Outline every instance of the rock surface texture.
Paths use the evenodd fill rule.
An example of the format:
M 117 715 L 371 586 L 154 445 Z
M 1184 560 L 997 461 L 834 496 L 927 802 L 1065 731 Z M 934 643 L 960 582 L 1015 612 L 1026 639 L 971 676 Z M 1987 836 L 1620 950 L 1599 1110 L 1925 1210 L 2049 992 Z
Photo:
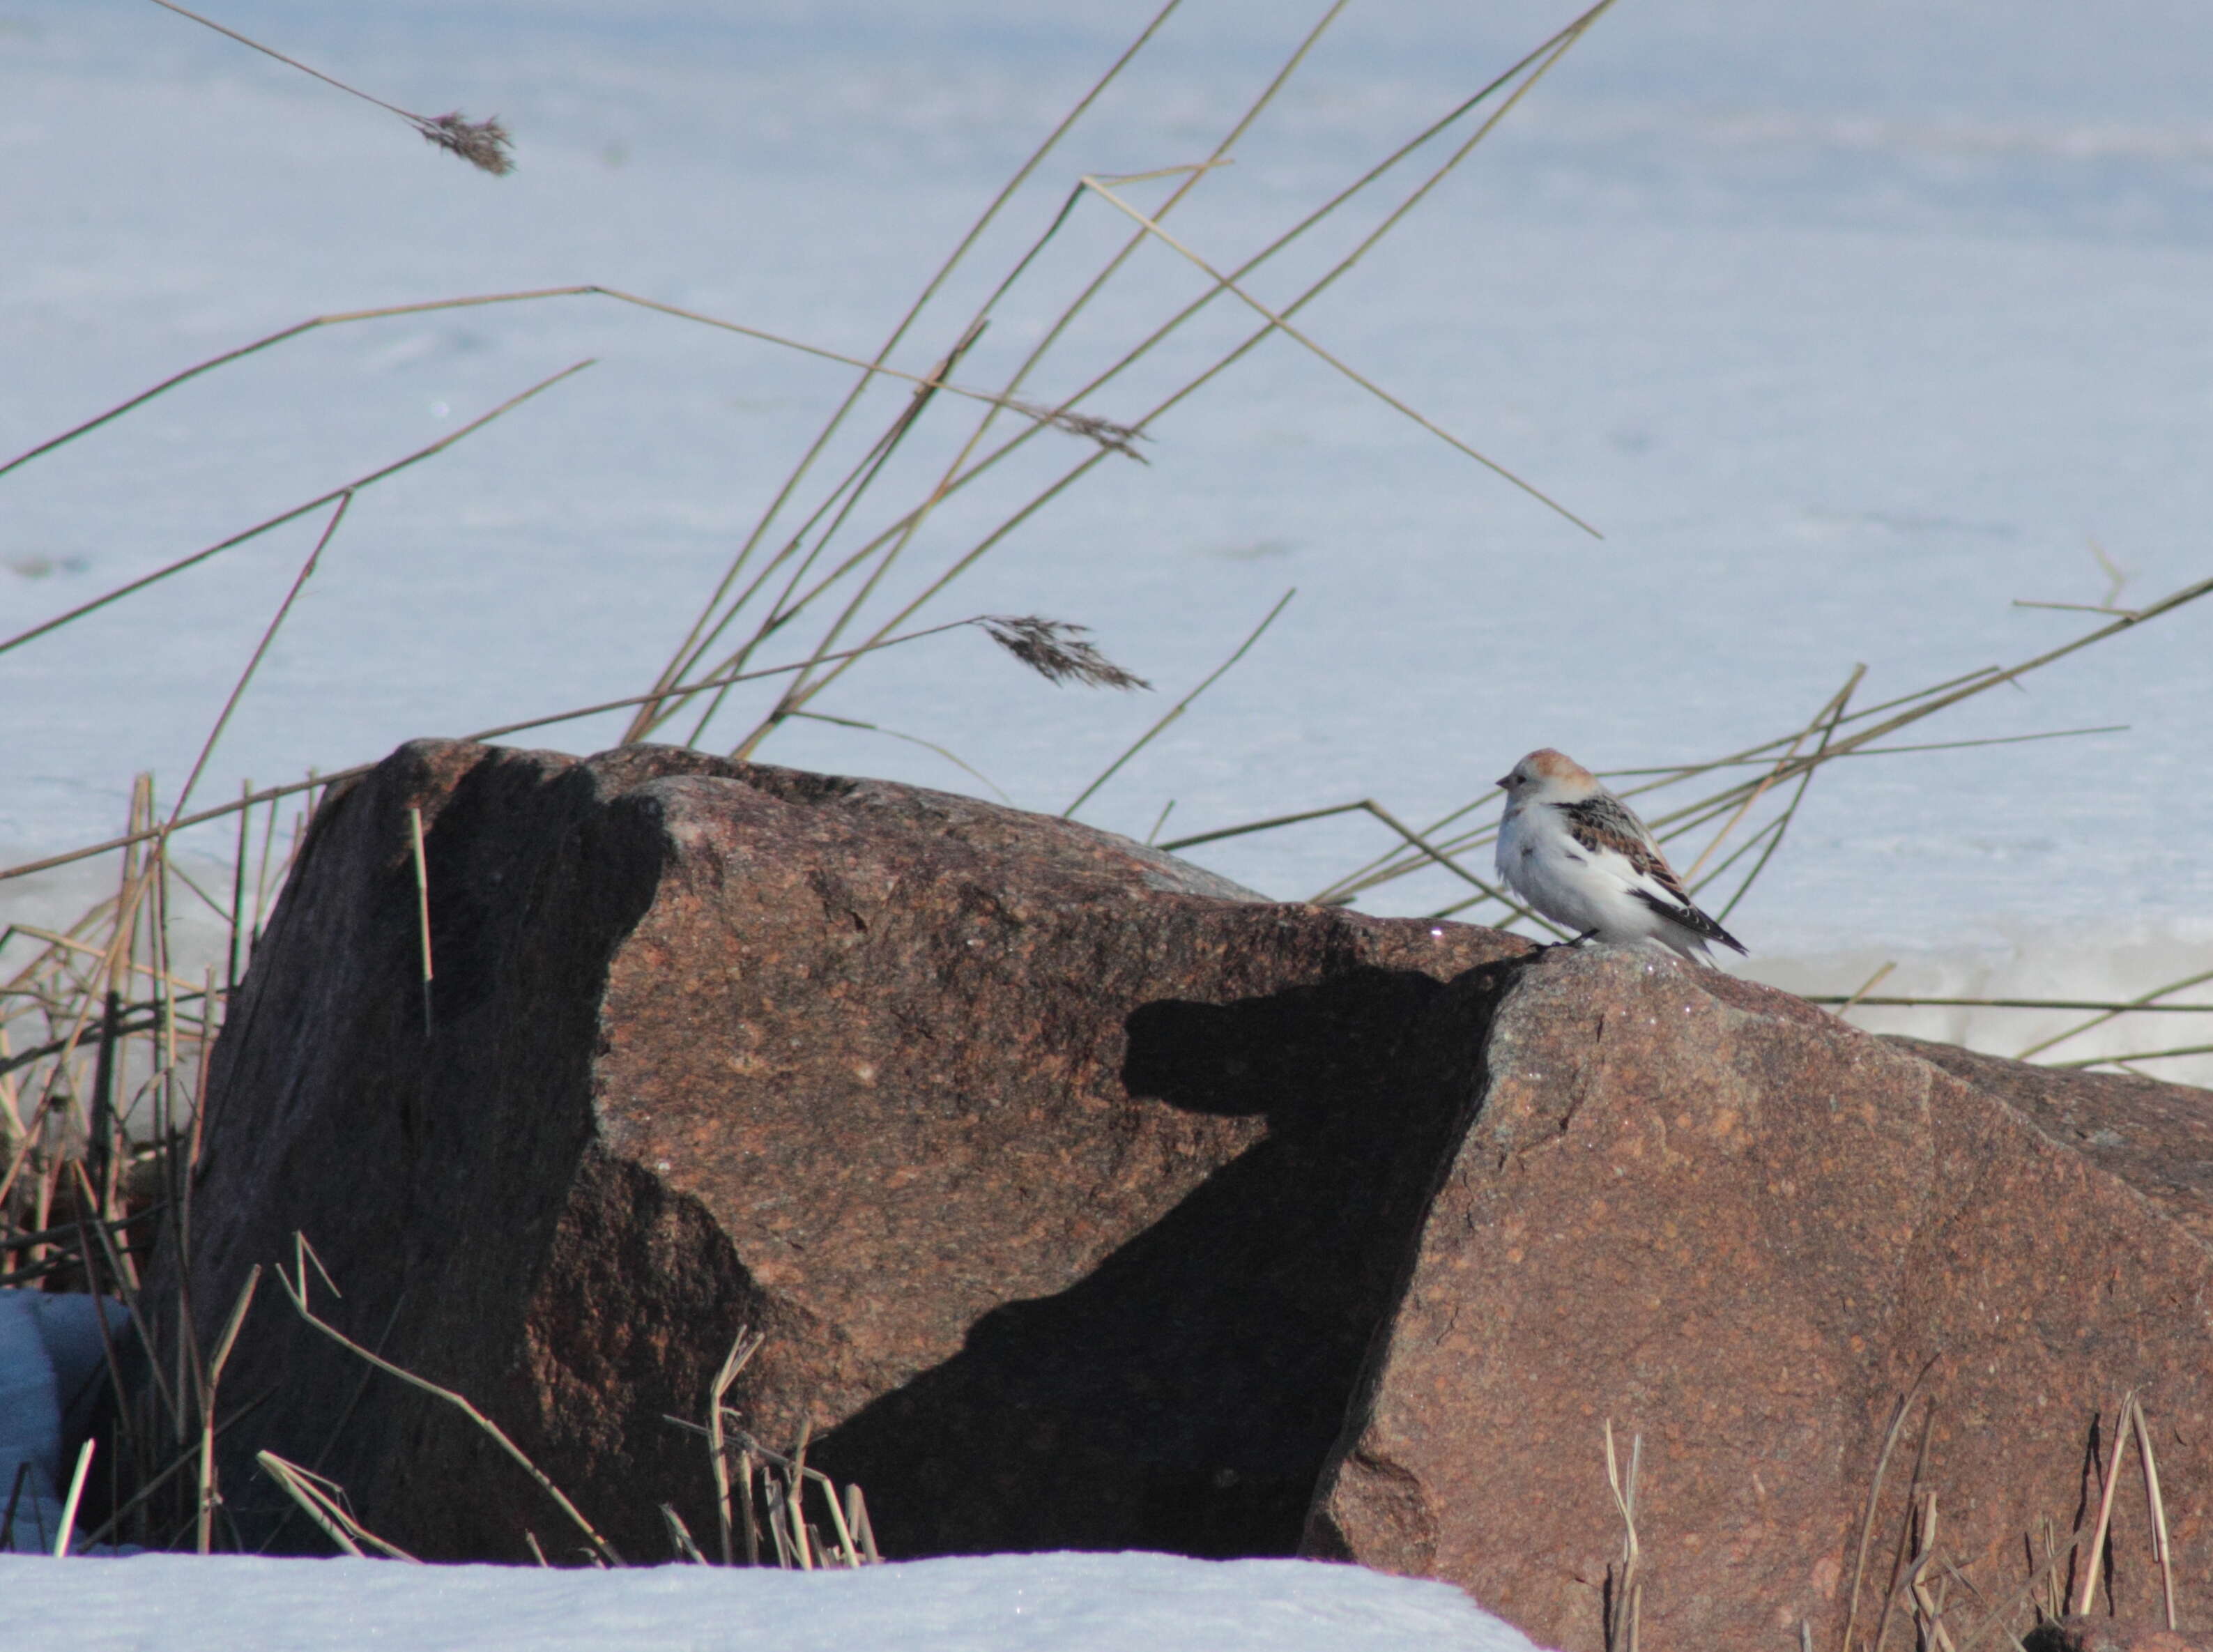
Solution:
M 483 1406 L 624 1551 L 665 1558 L 664 1501 L 700 1533 L 716 1529 L 704 1446 L 663 1416 L 700 1419 L 709 1381 L 741 1325 L 768 1337 L 729 1398 L 755 1434 L 783 1448 L 811 1429 L 810 1464 L 864 1487 L 887 1553 L 1137 1546 L 1217 1555 L 1288 1553 L 1452 1128 L 1454 1104 L 1394 1080 L 1397 1042 L 1454 976 L 1526 954 L 1528 943 L 1491 931 L 1269 904 L 1185 863 L 1094 830 L 938 794 L 633 747 L 593 759 L 422 741 L 326 800 L 216 1053 L 187 1282 L 204 1346 L 254 1264 L 289 1262 L 302 1232 L 344 1295 L 311 1287 L 319 1311 L 360 1342 Z M 253 1467 L 261 1447 L 336 1478 L 369 1528 L 425 1557 L 523 1559 L 527 1528 L 560 1557 L 578 1538 L 540 1491 L 470 1423 L 311 1331 L 265 1285 L 224 1377 L 225 1396 L 264 1398 L 223 1439 L 228 1513 L 251 1544 L 326 1549 Z M 425 1024 L 409 810 L 422 812 L 435 981 Z
M 1609 950 L 1550 952 L 1497 983 L 1456 982 L 1429 1015 L 1485 998 L 1488 1038 L 1464 1050 L 1458 1085 L 1471 1119 L 1426 1215 L 1402 1294 L 1377 1344 L 1309 1520 L 1308 1551 L 1457 1581 L 1539 1638 L 1576 1652 L 1604 1645 L 1603 1604 L 1624 1533 L 1606 1481 L 1601 1429 L 1610 1418 L 1623 1456 L 1643 1436 L 1637 1515 L 1644 1644 L 1744 1648 L 1841 1643 L 1864 1527 L 1870 1534 L 1856 1636 L 1870 1641 L 1893 1576 L 1908 1502 L 1936 1498 L 1931 1580 L 1955 1566 L 1985 1602 L 2027 1601 L 2048 1520 L 2062 1547 L 2094 1506 L 2121 1396 L 2137 1388 L 2151 1422 L 2185 1625 L 2213 1620 L 2213 1345 L 2207 1094 L 2139 1080 L 2063 1076 L 1945 1048 L 1873 1039 L 1781 992 Z M 2136 1456 L 2125 1460 L 2100 1597 L 2126 1618 L 2155 1621 L 2161 1595 Z M 1948 1619 L 1960 1643 L 1988 1609 L 1954 1581 Z M 1871 1521 L 1864 1515 L 1896 1405 L 1912 1394 Z M 2061 1562 L 2070 1592 L 2083 1565 Z
M 1892 1644 L 1910 1637 L 1913 1565 L 1960 1647 L 1995 1607 L 2026 1632 L 2033 1601 L 2077 1599 L 2122 1397 L 2135 1389 L 2150 1421 L 2185 1629 L 2213 1621 L 2213 1096 L 2137 1079 L 2065 1075 L 1860 1032 L 1789 996 L 1643 952 L 1546 949 L 1490 930 L 1271 903 L 1126 839 L 954 796 L 636 747 L 590 759 L 424 741 L 326 799 L 216 1052 L 188 1267 L 167 1255 L 146 1283 L 164 1371 L 176 1372 L 180 1283 L 204 1350 L 253 1265 L 290 1262 L 303 1233 L 344 1295 L 311 1283 L 318 1309 L 353 1338 L 483 1406 L 625 1551 L 665 1558 L 661 1503 L 711 1533 L 710 1478 L 691 1419 L 741 1326 L 768 1338 L 729 1396 L 747 1429 L 865 1492 L 887 1554 L 1134 1546 L 1216 1556 L 1304 1552 L 1457 1581 L 1547 1645 L 1600 1649 L 1624 1540 L 1601 1442 L 1641 1440 L 1637 1618 L 1646 1646 L 1755 1649 L 1871 1643 L 1890 1595 Z M 427 1558 L 522 1559 L 526 1531 L 571 1559 L 578 1541 L 544 1493 L 464 1418 L 322 1338 L 265 1286 L 224 1376 L 226 1513 L 250 1545 L 325 1547 L 253 1466 L 262 1447 L 336 1478 L 369 1528 Z M 2164 1617 L 2137 1453 L 2123 1460 L 2094 1616 L 2143 1624 Z M 409 811 L 423 816 L 434 985 L 424 1004 Z

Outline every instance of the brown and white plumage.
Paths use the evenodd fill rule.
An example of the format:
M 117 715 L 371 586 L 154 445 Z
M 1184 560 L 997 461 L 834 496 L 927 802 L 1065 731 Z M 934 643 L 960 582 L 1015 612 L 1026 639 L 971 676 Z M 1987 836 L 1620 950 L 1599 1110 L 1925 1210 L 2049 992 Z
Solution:
M 1501 877 L 1537 911 L 1577 931 L 1578 937 L 1625 943 L 1657 942 L 1688 959 L 1711 961 L 1707 944 L 1716 942 L 1743 954 L 1745 947 L 1698 906 L 1635 812 L 1582 767 L 1557 750 L 1544 748 L 1529 753 L 1498 783 L 1509 800 L 1497 842 L 1497 863 Z

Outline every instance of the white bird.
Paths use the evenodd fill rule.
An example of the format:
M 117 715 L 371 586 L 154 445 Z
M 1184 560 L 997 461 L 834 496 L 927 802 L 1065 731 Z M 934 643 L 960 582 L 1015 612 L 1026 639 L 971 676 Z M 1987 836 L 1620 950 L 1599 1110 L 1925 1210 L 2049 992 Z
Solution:
M 1707 943 L 1714 941 L 1745 954 L 1747 948 L 1696 905 L 1635 813 L 1585 769 L 1556 749 L 1531 752 L 1497 783 L 1509 800 L 1497 844 L 1497 868 L 1503 880 L 1537 911 L 1577 931 L 1576 940 L 1662 944 L 1688 960 L 1712 962 Z

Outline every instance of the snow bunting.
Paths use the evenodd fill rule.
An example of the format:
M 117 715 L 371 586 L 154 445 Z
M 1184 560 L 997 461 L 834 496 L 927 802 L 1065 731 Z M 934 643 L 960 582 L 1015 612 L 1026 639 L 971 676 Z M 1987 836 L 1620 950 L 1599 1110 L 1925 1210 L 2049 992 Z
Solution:
M 1686 958 L 1712 963 L 1707 943 L 1715 941 L 1743 954 L 1747 949 L 1694 903 L 1647 829 L 1627 805 L 1604 787 L 1591 773 L 1558 750 L 1545 748 L 1528 754 L 1498 783 L 1509 800 L 1497 844 L 1497 868 L 1503 881 L 1537 911 L 1579 932 L 1576 938 L 1625 942 L 1657 942 Z

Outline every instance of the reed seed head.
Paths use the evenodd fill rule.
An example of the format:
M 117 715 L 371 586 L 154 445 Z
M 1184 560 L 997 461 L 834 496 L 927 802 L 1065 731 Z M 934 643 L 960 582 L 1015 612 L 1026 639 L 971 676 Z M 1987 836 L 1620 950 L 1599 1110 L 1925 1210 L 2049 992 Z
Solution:
M 1033 616 L 1017 617 L 986 615 L 977 621 L 994 640 L 1019 660 L 1055 684 L 1073 681 L 1094 686 L 1150 689 L 1151 684 L 1107 659 L 1094 644 L 1087 640 L 1088 627 Z
M 496 116 L 482 122 L 471 123 L 456 110 L 435 118 L 414 117 L 419 132 L 428 141 L 458 155 L 476 167 L 494 175 L 504 175 L 515 169 L 511 154 L 512 137 Z

